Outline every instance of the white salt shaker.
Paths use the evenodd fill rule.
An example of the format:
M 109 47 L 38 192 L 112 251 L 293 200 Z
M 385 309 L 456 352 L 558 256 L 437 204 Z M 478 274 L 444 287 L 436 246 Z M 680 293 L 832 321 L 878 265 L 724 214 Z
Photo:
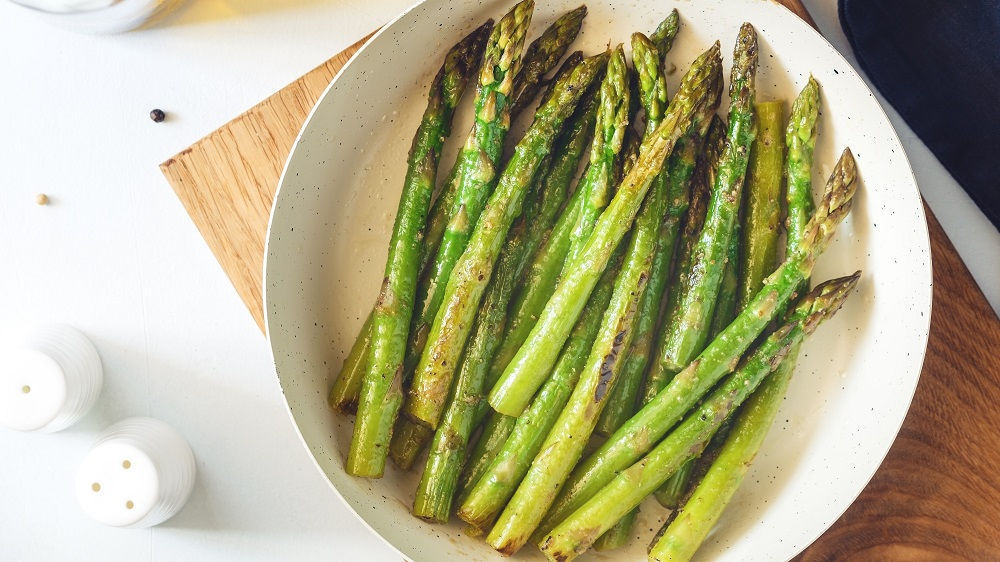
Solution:
M 90 410 L 99 395 L 103 382 L 102 364 L 96 349 L 87 337 L 74 328 L 64 325 L 49 325 L 35 329 L 20 342 L 0 349 L 0 426 L 21 431 L 55 432 L 74 424 Z
M 135 417 L 119 421 L 105 430 L 86 456 L 77 473 L 75 487 L 78 501 L 86 515 L 106 525 L 121 527 L 149 527 L 161 523 L 174 515 L 183 507 L 193 488 L 196 472 L 195 460 L 190 446 L 178 432 L 162 421 L 143 417 Z

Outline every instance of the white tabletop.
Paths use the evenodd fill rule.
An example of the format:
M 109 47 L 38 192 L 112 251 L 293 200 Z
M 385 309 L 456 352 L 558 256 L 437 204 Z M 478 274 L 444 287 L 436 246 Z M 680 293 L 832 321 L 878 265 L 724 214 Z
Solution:
M 200 0 L 189 4 L 160 27 L 116 36 L 80 36 L 45 25 L 20 8 L 0 0 L 0 81 L 5 108 L 0 113 L 0 259 L 5 333 L 19 331 L 27 323 L 54 321 L 72 323 L 93 338 L 106 368 L 106 388 L 94 411 L 77 426 L 51 436 L 0 430 L 0 558 L 7 560 L 391 560 L 399 557 L 366 529 L 334 495 L 301 446 L 285 410 L 264 339 L 156 165 L 404 10 L 411 0 L 337 1 Z M 113 529 L 88 520 L 76 505 L 72 488 L 74 471 L 99 430 L 119 419 L 134 415 L 153 416 L 174 425 L 192 444 L 200 471 L 192 500 L 178 516 L 157 528 L 142 530 Z M 1000 311 L 1000 236 L 896 114 L 889 109 L 924 194 L 994 307 Z M 806 1 L 824 32 L 841 51 L 849 51 L 836 19 L 836 0 Z M 169 121 L 155 125 L 147 115 L 156 106 L 169 112 Z M 50 205 L 36 206 L 37 193 L 48 193 Z

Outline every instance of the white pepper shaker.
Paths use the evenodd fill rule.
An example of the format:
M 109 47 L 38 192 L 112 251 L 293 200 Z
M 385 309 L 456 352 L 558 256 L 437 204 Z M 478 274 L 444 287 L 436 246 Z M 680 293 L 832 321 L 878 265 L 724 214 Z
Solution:
M 177 513 L 186 502 L 193 488 L 196 472 L 195 460 L 190 446 L 178 432 L 162 421 L 144 417 L 135 417 L 120 421 L 105 430 L 87 454 L 78 471 L 75 485 L 78 502 L 88 516 L 107 525 L 121 527 L 150 527 L 165 521 Z
M 0 426 L 21 431 L 55 432 L 74 424 L 90 410 L 99 395 L 103 382 L 103 369 L 97 350 L 86 336 L 70 326 L 57 324 L 39 327 L 31 332 L 20 342 L 0 349 Z

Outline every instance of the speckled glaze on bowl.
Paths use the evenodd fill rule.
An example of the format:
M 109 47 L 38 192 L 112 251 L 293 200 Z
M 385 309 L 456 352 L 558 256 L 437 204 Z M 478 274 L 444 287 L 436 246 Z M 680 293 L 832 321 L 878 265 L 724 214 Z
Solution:
M 668 77 L 672 92 L 691 59 L 717 39 L 722 41 L 727 70 L 736 33 L 743 20 L 753 22 L 760 36 L 759 99 L 792 99 L 812 72 L 823 87 L 823 107 L 814 178 L 818 193 L 842 148 L 849 145 L 857 158 L 862 181 L 856 205 L 814 272 L 817 281 L 863 269 L 863 280 L 842 311 L 807 342 L 779 418 L 740 491 L 698 555 L 702 558 L 738 561 L 787 559 L 798 553 L 836 520 L 868 482 L 895 438 L 918 380 L 928 333 L 931 298 L 931 264 L 926 223 L 914 178 L 898 139 L 877 101 L 851 67 L 822 37 L 782 6 L 762 0 L 619 2 L 589 2 L 590 13 L 575 47 L 593 54 L 612 42 L 626 41 L 633 30 L 649 31 L 675 6 L 684 21 L 669 60 L 679 68 Z M 309 117 L 288 161 L 273 208 L 266 254 L 264 290 L 267 328 L 278 378 L 293 420 L 316 464 L 348 506 L 377 533 L 406 557 L 414 560 L 499 559 L 483 542 L 462 535 L 460 524 L 432 525 L 411 517 L 409 510 L 419 473 L 404 474 L 390 466 L 382 480 L 355 479 L 343 471 L 353 420 L 334 415 L 324 400 L 332 380 L 376 296 L 410 142 L 423 107 L 427 86 L 448 46 L 488 17 L 500 17 L 511 0 L 455 2 L 429 0 L 414 7 L 383 28 L 340 73 Z M 666 513 L 653 502 L 645 503 L 636 539 L 626 550 L 587 555 L 590 559 L 644 560 L 646 544 Z M 532 36 L 580 1 L 550 0 L 537 5 Z M 458 117 L 443 160 L 447 169 L 470 124 L 468 103 Z M 524 548 L 519 558 L 541 558 L 534 548 Z

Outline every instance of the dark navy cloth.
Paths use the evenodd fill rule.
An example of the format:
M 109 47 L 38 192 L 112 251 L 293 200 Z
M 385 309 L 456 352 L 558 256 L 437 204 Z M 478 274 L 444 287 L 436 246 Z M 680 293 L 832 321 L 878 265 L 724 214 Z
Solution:
M 995 225 L 1000 227 L 1000 0 L 839 0 L 841 23 L 861 66 L 875 85 Z

